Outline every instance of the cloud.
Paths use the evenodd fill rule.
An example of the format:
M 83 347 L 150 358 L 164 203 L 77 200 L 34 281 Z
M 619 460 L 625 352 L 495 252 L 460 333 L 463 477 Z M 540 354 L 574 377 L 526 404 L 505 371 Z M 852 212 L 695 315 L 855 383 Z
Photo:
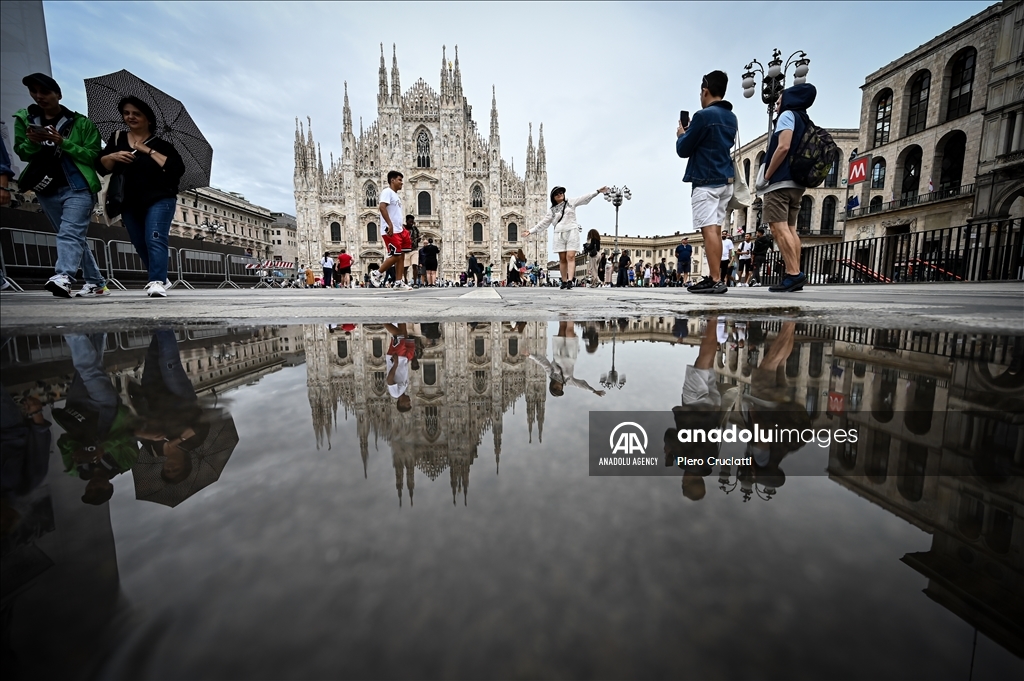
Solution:
M 452 60 L 457 43 L 465 92 L 481 131 L 487 135 L 492 83 L 497 91 L 503 157 L 524 169 L 528 122 L 544 123 L 549 181 L 581 193 L 604 184 L 629 184 L 635 198 L 621 210 L 620 233 L 651 235 L 690 230 L 689 187 L 680 182 L 685 166 L 673 150 L 679 109 L 697 110 L 700 76 L 713 69 L 724 69 L 732 78 L 728 97 L 735 105 L 744 141 L 766 130 L 767 114 L 759 99 L 742 100 L 738 81 L 744 65 L 754 57 L 767 62 L 774 47 L 806 50 L 812 60 L 809 80 L 820 89 L 812 117 L 825 127 L 858 127 L 863 77 L 984 8 L 988 3 L 452 3 L 95 3 L 45 2 L 52 65 L 70 107 L 86 111 L 81 79 L 126 69 L 182 100 L 215 149 L 212 183 L 274 210 L 294 211 L 292 188 L 294 119 L 310 116 L 325 158 L 341 151 L 343 84 L 347 79 L 355 126 L 376 119 L 377 70 L 383 41 L 390 69 L 392 43 L 396 43 L 403 90 L 421 78 L 437 90 L 443 44 Z M 615 213 L 602 201 L 581 210 L 580 219 L 587 229 L 612 230 Z

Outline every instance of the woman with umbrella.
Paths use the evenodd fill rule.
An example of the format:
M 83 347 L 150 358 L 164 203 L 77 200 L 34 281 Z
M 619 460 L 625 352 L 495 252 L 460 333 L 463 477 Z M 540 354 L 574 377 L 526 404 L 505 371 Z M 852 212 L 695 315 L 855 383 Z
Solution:
M 142 263 L 148 268 L 147 296 L 152 297 L 166 297 L 167 284 L 169 228 L 175 212 L 180 180 L 185 171 L 184 163 L 174 145 L 155 135 L 156 118 L 151 107 L 138 97 L 128 96 L 122 98 L 117 107 L 128 130 L 113 132 L 99 160 L 104 172 L 123 175 L 122 219 Z

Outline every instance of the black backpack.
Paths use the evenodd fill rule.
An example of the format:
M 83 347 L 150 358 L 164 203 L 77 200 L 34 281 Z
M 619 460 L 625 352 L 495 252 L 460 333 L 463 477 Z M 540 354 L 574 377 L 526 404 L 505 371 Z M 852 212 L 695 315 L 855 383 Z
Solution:
M 814 124 L 804 111 L 794 112 L 802 117 L 805 127 L 803 134 L 789 155 L 790 178 L 799 185 L 809 188 L 818 187 L 823 183 L 833 166 L 838 162 L 841 152 L 828 131 Z

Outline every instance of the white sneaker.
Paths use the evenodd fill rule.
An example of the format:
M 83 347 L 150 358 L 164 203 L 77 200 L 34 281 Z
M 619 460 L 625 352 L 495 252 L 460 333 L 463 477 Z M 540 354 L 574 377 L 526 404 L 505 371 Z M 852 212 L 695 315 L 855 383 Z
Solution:
M 156 281 L 152 281 L 147 284 L 146 288 L 148 297 L 166 297 L 167 293 L 166 289 L 164 286 L 164 282 Z
M 394 284 L 393 289 L 398 290 L 409 290 L 412 288 L 405 282 L 400 280 Z
M 56 297 L 71 298 L 72 296 L 71 290 L 72 286 L 71 281 L 67 275 L 59 274 L 51 277 L 46 283 L 44 287 Z
M 80 291 L 74 295 L 77 298 L 91 298 L 109 296 L 111 291 L 105 286 L 99 286 L 94 284 L 86 283 Z
M 370 270 L 370 277 L 371 283 L 374 288 L 379 288 L 381 285 L 381 274 L 379 270 Z

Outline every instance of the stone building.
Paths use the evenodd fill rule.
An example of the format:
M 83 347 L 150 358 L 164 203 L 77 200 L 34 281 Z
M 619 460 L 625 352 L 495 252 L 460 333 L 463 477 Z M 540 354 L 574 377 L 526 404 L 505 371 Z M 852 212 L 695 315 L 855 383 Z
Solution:
M 271 212 L 272 221 L 270 228 L 271 260 L 291 262 L 297 266 L 308 264 L 297 262 L 298 247 L 297 238 L 297 226 L 295 217 L 289 214 L 281 212 Z
M 299 261 L 317 261 L 325 251 L 335 253 L 343 247 L 354 256 L 353 273 L 358 281 L 369 265 L 384 258 L 377 196 L 387 187 L 386 176 L 391 169 L 404 173 L 406 183 L 400 195 L 406 212 L 416 215 L 422 238 L 432 238 L 440 247 L 440 276 L 450 278 L 465 270 L 467 258 L 472 253 L 483 264 L 504 272 L 503 255 L 522 247 L 529 261 L 547 261 L 547 233 L 524 241 L 519 234 L 540 220 L 547 206 L 546 153 L 541 125 L 536 148 L 531 129 L 526 151 L 525 175 L 521 176 L 502 158 L 496 99 L 492 94 L 489 136 L 480 134 L 470 105 L 464 95 L 457 50 L 452 64 L 443 51 L 438 92 L 421 79 L 403 92 L 395 53 L 389 77 L 381 47 L 377 118 L 365 129 L 361 120 L 355 134 L 346 85 L 340 159 L 330 156 L 325 164 L 311 130 L 296 122 L 294 180 Z
M 531 442 L 536 425 L 538 439 L 542 441 L 548 380 L 542 367 L 526 354 L 544 356 L 547 349 L 547 323 L 540 322 L 471 324 L 447 322 L 417 327 L 418 363 L 410 372 L 409 394 L 413 410 L 400 414 L 387 390 L 385 368 L 390 335 L 384 326 L 368 324 L 336 327 L 305 324 L 303 342 L 306 358 L 308 395 L 318 447 L 331 447 L 331 437 L 341 409 L 343 419 L 354 416 L 364 470 L 368 460 L 370 441 L 384 440 L 391 447 L 399 502 L 407 489 L 412 501 L 418 470 L 433 482 L 447 470 L 453 499 L 459 496 L 467 503 L 470 467 L 478 457 L 478 449 L 487 430 L 491 431 L 496 466 L 500 465 L 504 416 L 520 398 L 524 398 Z
M 847 160 L 853 150 L 857 148 L 859 133 L 858 129 L 828 128 L 841 153 L 821 187 L 807 189 L 803 197 L 796 227 L 803 238 L 803 245 L 808 246 L 842 240 L 843 228 L 843 210 L 847 203 L 846 176 L 848 169 Z M 766 133 L 742 145 L 734 154 L 744 172 L 744 176 L 753 196 L 755 182 L 767 148 L 768 137 Z M 734 211 L 730 217 L 729 230 L 735 234 L 754 230 L 761 222 L 761 199 L 756 197 L 751 206 L 744 211 Z
M 666 258 L 666 263 L 673 272 L 676 268 L 675 249 L 685 237 L 693 248 L 691 272 L 695 281 L 704 271 L 703 235 L 699 233 L 676 233 L 670 236 L 655 236 L 649 237 L 620 235 L 618 239 L 618 251 L 629 250 L 634 267 L 641 258 L 646 263 L 660 263 L 662 258 Z M 611 254 L 615 249 L 616 240 L 614 235 L 601 235 L 602 249 Z M 582 268 L 585 263 L 579 260 L 580 256 L 577 261 Z
M 270 210 L 247 201 L 244 196 L 236 192 L 228 192 L 212 187 L 206 187 L 178 193 L 178 203 L 170 229 L 170 235 L 199 240 L 209 240 L 243 248 L 257 259 L 271 258 L 270 228 L 273 220 Z
M 845 238 L 850 240 L 963 225 L 971 218 L 1009 215 L 1012 208 L 1020 215 L 1020 203 L 1014 208 L 1014 200 L 1024 193 L 1019 136 L 1015 131 L 1024 99 L 1024 77 L 1021 73 L 1021 0 L 1009 0 L 992 6 L 866 77 L 863 90 L 858 149 L 871 155 L 869 180 L 854 186 L 861 205 L 849 217 Z M 979 174 L 984 174 L 985 196 L 979 195 Z

